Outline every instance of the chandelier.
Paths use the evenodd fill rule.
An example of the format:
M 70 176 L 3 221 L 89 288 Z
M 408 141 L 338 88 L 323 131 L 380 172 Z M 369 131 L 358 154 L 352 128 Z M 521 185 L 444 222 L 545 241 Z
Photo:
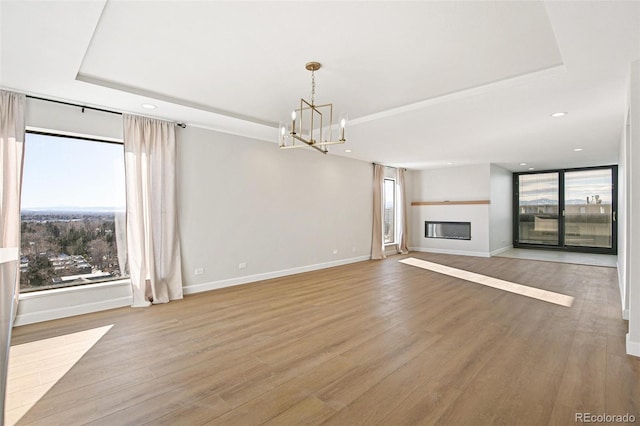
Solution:
M 305 65 L 306 70 L 311 71 L 311 103 L 301 98 L 299 108 L 293 110 L 291 114 L 291 121 L 289 125 L 281 123 L 279 127 L 280 137 L 280 149 L 286 149 L 310 147 L 327 154 L 329 145 L 345 143 L 345 128 L 347 119 L 346 114 L 340 117 L 338 126 L 333 125 L 333 104 L 315 105 L 315 71 L 320 70 L 321 64 L 317 62 L 310 62 Z M 336 130 L 336 136 L 340 139 L 334 140 L 334 126 Z

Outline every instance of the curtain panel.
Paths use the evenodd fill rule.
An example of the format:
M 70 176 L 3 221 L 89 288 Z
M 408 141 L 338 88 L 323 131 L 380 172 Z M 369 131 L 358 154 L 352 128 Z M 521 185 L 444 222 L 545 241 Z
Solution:
M 402 254 L 406 254 L 409 252 L 408 247 L 408 227 L 405 182 L 405 169 L 401 168 L 397 170 L 397 185 L 399 189 L 398 196 L 398 216 L 400 223 L 399 222 L 398 245 L 398 251 Z
M 133 294 L 132 306 L 137 307 L 169 302 L 183 297 L 181 269 L 181 256 L 177 217 L 176 176 L 176 156 L 175 127 L 173 123 L 133 115 L 123 114 L 124 126 L 125 171 L 127 212 L 127 242 L 128 262 Z
M 384 167 L 383 165 L 374 164 L 373 195 L 373 219 L 372 238 L 371 259 L 382 259 L 386 258 L 384 246 L 383 204 Z
M 2 248 L 20 248 L 20 232 L 21 228 L 20 207 L 21 188 L 25 133 L 25 115 L 26 95 L 0 90 L 0 152 L 2 168 L 2 184 L 0 188 L 0 243 Z M 17 308 L 19 293 L 19 270 L 14 285 L 14 307 L 13 311 L 14 317 L 17 312 Z

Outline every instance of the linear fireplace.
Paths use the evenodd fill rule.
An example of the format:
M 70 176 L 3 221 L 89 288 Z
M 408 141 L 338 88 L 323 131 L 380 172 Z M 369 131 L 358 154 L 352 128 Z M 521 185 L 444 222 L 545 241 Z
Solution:
M 425 238 L 451 239 L 466 240 L 471 240 L 470 228 L 471 224 L 470 222 L 458 222 L 436 221 L 425 221 Z

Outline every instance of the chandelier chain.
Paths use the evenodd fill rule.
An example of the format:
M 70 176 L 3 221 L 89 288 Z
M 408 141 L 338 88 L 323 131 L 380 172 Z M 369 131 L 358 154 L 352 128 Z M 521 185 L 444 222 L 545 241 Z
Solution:
M 311 76 L 312 82 L 312 86 L 311 101 L 311 105 L 315 105 L 315 71 L 312 70 Z

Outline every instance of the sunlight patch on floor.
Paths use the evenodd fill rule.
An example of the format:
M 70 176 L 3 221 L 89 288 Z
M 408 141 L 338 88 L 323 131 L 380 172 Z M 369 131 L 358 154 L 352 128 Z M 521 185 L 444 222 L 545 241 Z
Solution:
M 11 346 L 10 351 L 7 381 L 7 389 L 5 407 L 5 425 L 15 425 L 55 384 L 59 380 L 111 329 L 113 325 L 106 326 L 18 345 Z
M 413 258 L 407 258 L 398 261 L 405 264 L 418 267 L 483 285 L 528 297 L 559 305 L 567 307 L 571 307 L 574 301 L 573 297 L 533 287 L 523 285 L 467 271 L 435 263 Z

